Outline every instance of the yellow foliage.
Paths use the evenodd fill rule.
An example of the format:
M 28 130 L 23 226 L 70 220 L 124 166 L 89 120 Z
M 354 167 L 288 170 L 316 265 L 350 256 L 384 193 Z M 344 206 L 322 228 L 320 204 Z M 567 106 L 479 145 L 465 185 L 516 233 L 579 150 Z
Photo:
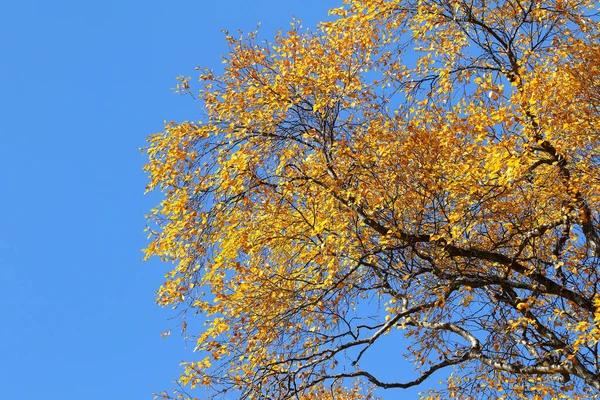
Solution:
M 595 398 L 600 388 L 597 346 L 600 335 L 599 289 L 600 241 L 600 23 L 592 14 L 597 3 L 589 0 L 468 1 L 458 0 L 347 0 L 315 32 L 302 31 L 297 22 L 268 43 L 256 42 L 256 31 L 238 38 L 226 35 L 230 49 L 222 75 L 201 69 L 197 94 L 190 77 L 179 77 L 178 91 L 194 95 L 207 111 L 203 122 L 166 123 L 164 131 L 148 139 L 147 191 L 160 190 L 165 197 L 148 216 L 149 243 L 144 258 L 156 256 L 173 264 L 156 296 L 159 305 L 179 307 L 187 318 L 183 330 L 195 340 L 199 361 L 185 363 L 179 384 L 190 389 L 202 386 L 217 393 L 235 393 L 242 398 L 350 399 L 373 398 L 369 389 L 345 388 L 354 378 L 377 387 L 399 389 L 428 383 L 427 378 L 439 369 L 453 370 L 444 390 L 422 392 L 422 398 Z M 360 365 L 364 355 L 373 353 L 383 335 L 411 341 L 403 354 L 417 366 L 415 377 L 385 381 Z M 205 326 L 195 337 L 191 314 L 203 314 Z M 392 362 L 401 363 L 395 349 L 389 352 Z M 172 398 L 187 398 L 182 389 Z

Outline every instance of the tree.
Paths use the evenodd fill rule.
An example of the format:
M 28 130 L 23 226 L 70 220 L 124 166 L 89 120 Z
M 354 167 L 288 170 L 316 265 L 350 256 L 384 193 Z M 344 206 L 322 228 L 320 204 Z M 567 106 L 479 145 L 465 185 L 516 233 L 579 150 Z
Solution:
M 222 75 L 202 69 L 199 93 L 192 92 L 189 78 L 180 78 L 179 90 L 197 98 L 207 112 L 204 122 L 171 123 L 148 140 L 148 190 L 160 189 L 166 197 L 148 216 L 151 240 L 145 254 L 175 263 L 157 294 L 158 304 L 179 307 L 186 335 L 196 341 L 197 360 L 185 363 L 179 383 L 188 389 L 207 386 L 215 396 L 227 392 L 243 399 L 369 398 L 363 389 L 345 389 L 353 378 L 379 388 L 405 388 L 423 384 L 436 370 L 451 370 L 444 390 L 423 392 L 424 398 L 597 398 L 600 387 L 598 344 L 600 337 L 600 215 L 600 24 L 592 0 L 346 0 L 345 6 L 332 10 L 333 20 L 321 23 L 315 32 L 303 31 L 297 22 L 270 43 L 257 42 L 255 32 L 240 37 L 226 36 L 230 48 Z M 406 354 L 418 370 L 416 379 L 385 381 L 374 371 L 361 367 L 361 361 L 385 335 L 410 339 Z M 204 320 L 205 328 L 192 332 L 186 324 Z

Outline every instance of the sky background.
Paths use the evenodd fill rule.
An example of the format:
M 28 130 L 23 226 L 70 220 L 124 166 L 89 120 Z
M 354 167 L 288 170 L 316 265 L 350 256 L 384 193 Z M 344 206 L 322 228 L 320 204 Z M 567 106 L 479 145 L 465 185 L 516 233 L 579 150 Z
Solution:
M 261 21 L 260 38 L 271 38 L 278 27 L 287 27 L 293 14 L 311 28 L 339 3 L 333 0 L 280 1 L 275 0 L 181 1 L 129 1 L 5 0 L 0 10 L 0 118 L 1 217 L 0 222 L 0 310 L 0 398 L 27 400 L 152 399 L 152 392 L 170 389 L 179 372 L 179 361 L 195 357 L 176 333 L 164 340 L 159 334 L 175 323 L 167 319 L 174 314 L 155 305 L 153 296 L 169 266 L 154 260 L 141 264 L 141 250 L 145 245 L 144 216 L 160 199 L 159 194 L 143 195 L 146 179 L 142 169 L 145 160 L 139 149 L 149 134 L 162 130 L 163 120 L 176 121 L 200 119 L 200 111 L 190 98 L 172 94 L 176 75 L 195 75 L 194 66 L 219 68 L 226 46 L 222 29 L 251 31 Z M 400 357 L 401 349 L 394 342 L 380 354 L 399 354 L 394 363 L 375 360 L 386 376 L 410 379 L 412 368 Z M 386 399 L 415 398 L 416 391 L 386 393 Z

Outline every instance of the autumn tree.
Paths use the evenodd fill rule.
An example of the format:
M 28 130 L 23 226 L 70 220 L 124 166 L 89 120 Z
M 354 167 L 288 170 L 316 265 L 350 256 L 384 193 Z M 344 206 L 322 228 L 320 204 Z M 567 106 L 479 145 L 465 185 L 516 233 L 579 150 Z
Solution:
M 158 303 L 179 309 L 186 336 L 195 340 L 195 359 L 184 364 L 179 383 L 190 394 L 203 385 L 216 397 L 251 399 L 356 399 L 370 396 L 360 385 L 399 390 L 422 385 L 424 398 L 596 399 L 600 390 L 598 342 L 600 335 L 600 25 L 594 0 L 348 0 L 314 31 L 303 30 L 297 23 L 268 42 L 260 42 L 254 33 L 226 37 L 230 48 L 223 74 L 201 69 L 197 89 L 188 78 L 180 78 L 179 90 L 197 98 L 206 113 L 202 122 L 171 123 L 148 140 L 148 190 L 162 190 L 165 199 L 148 215 L 150 239 L 146 254 L 174 263 L 157 295 Z M 383 337 L 406 344 L 406 359 L 417 367 L 414 379 L 385 380 L 362 362 Z M 428 391 L 428 378 L 441 369 L 448 378 L 444 390 Z

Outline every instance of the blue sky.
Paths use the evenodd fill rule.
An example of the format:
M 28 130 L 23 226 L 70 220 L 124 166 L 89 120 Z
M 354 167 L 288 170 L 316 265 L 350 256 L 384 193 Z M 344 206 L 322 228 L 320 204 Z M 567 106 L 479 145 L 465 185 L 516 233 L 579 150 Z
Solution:
M 7 399 L 91 400 L 102 399 L 152 399 L 152 392 L 170 388 L 179 371 L 179 361 L 193 357 L 176 334 L 163 340 L 159 333 L 170 326 L 171 312 L 156 307 L 153 295 L 168 267 L 155 260 L 141 264 L 141 248 L 146 244 L 143 215 L 159 200 L 159 194 L 143 195 L 146 180 L 141 168 L 145 160 L 138 148 L 144 146 L 146 135 L 161 130 L 164 120 L 198 119 L 201 115 L 191 99 L 171 93 L 177 75 L 194 75 L 195 65 L 218 68 L 226 46 L 221 29 L 252 31 L 261 20 L 261 38 L 270 38 L 278 27 L 287 27 L 292 14 L 304 21 L 304 26 L 313 27 L 319 19 L 326 18 L 326 10 L 339 4 L 333 0 L 278 1 L 274 0 L 177 1 L 78 1 L 8 0 L 3 2 L 0 23 L 2 58 L 0 62 L 1 107 L 0 148 L 1 192 L 0 265 L 2 324 L 0 331 L 0 397 Z M 413 370 L 388 365 L 387 373 L 410 374 Z M 410 398 L 409 394 L 396 392 L 387 398 Z

